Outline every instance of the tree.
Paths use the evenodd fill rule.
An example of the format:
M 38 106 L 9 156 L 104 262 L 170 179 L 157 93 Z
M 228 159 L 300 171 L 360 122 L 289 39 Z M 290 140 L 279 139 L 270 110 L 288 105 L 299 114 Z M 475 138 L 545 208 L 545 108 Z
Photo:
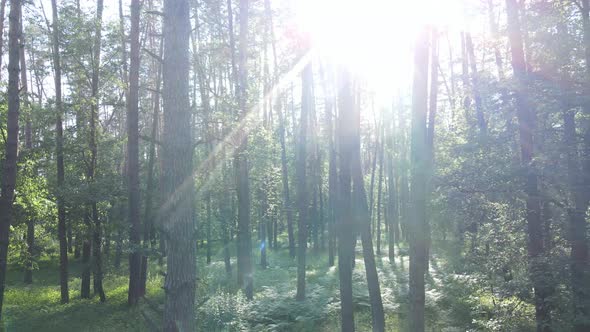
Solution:
M 87 165 L 87 178 L 91 186 L 95 184 L 95 179 L 97 163 L 97 139 L 98 135 L 97 130 L 99 99 L 98 95 L 102 33 L 102 17 L 104 6 L 103 0 L 97 0 L 97 8 L 95 26 L 95 32 L 93 44 L 91 87 L 91 101 L 89 127 L 90 132 L 88 145 L 90 150 L 90 159 Z M 97 197 L 91 197 L 89 207 L 91 214 L 91 219 L 94 224 L 92 228 L 93 273 L 94 276 L 93 283 L 94 292 L 99 295 L 101 302 L 105 302 L 106 298 L 103 287 L 103 277 L 102 254 L 101 249 L 102 245 L 102 228 L 100 219 L 98 214 Z
M 427 268 L 428 258 L 427 241 L 428 223 L 426 215 L 426 201 L 427 191 L 426 184 L 428 158 L 426 122 L 428 107 L 427 82 L 428 84 L 429 29 L 421 28 L 415 44 L 414 67 L 414 72 L 412 92 L 411 164 L 411 189 L 410 194 L 411 220 L 409 226 L 409 243 L 410 247 L 409 254 L 410 263 L 409 270 L 409 323 L 410 331 L 416 332 L 425 331 L 424 313 L 425 297 L 425 275 Z
M 127 105 L 127 121 L 128 139 L 127 143 L 128 161 L 128 168 L 127 172 L 128 180 L 128 189 L 130 236 L 131 252 L 129 258 L 129 280 L 128 303 L 134 306 L 140 298 L 142 286 L 140 281 L 141 277 L 141 268 L 142 256 L 140 252 L 141 238 L 140 203 L 139 158 L 139 76 L 140 59 L 139 50 L 139 38 L 140 0 L 132 0 L 130 7 L 131 11 L 130 53 L 129 82 Z
M 52 42 L 53 44 L 52 53 L 54 72 L 55 95 L 56 103 L 56 151 L 58 199 L 57 198 L 58 210 L 58 235 L 60 246 L 60 278 L 61 302 L 65 303 L 69 302 L 68 278 L 68 260 L 67 249 L 66 226 L 66 212 L 63 194 L 65 173 L 64 167 L 63 130 L 63 123 L 62 118 L 63 114 L 61 74 L 61 62 L 59 50 L 59 25 L 57 4 L 57 0 L 52 0 L 52 18 L 53 22 L 52 33 Z
M 14 219 L 14 208 L 13 204 L 17 173 L 18 138 L 19 126 L 18 122 L 20 109 L 19 83 L 20 57 L 19 41 L 20 37 L 20 23 L 19 21 L 22 5 L 20 0 L 13 0 L 10 2 L 9 25 L 9 59 L 8 70 L 9 74 L 7 130 L 4 159 L 3 163 L 2 182 L 0 201 L 0 320 L 2 316 L 2 307 L 4 296 L 6 278 L 7 256 L 9 241 L 9 235 L 10 227 Z
M 238 85 L 237 94 L 238 98 L 239 110 L 238 118 L 240 122 L 238 125 L 241 131 L 238 136 L 240 140 L 235 156 L 236 177 L 238 204 L 238 251 L 237 255 L 238 259 L 238 285 L 243 288 L 247 298 L 252 300 L 253 296 L 253 285 L 251 253 L 250 208 L 249 175 L 249 170 L 247 154 L 248 148 L 248 141 L 247 132 L 242 128 L 246 125 L 248 110 L 248 106 L 247 102 L 248 98 L 247 92 L 248 74 L 247 62 L 248 54 L 248 22 L 249 0 L 240 0 L 240 4 L 239 8 L 240 14 L 239 18 L 240 26 L 239 38 Z
M 519 132 L 521 152 L 521 161 L 524 172 L 524 189 L 526 196 L 526 214 L 528 241 L 528 249 L 530 277 L 533 284 L 535 301 L 535 312 L 537 327 L 537 331 L 550 331 L 551 320 L 548 296 L 549 296 L 545 278 L 548 278 L 548 268 L 545 262 L 545 250 L 543 240 L 543 225 L 541 217 L 540 195 L 538 185 L 538 178 L 533 161 L 534 153 L 535 112 L 527 94 L 527 66 L 523 46 L 523 42 L 518 14 L 518 6 L 515 0 L 506 0 L 506 5 L 508 25 L 508 31 L 514 76 L 517 82 L 517 86 L 514 96 L 517 116 L 519 124 Z
M 352 263 L 356 230 L 351 206 L 352 200 L 351 166 L 355 142 L 354 121 L 355 123 L 352 83 L 350 73 L 344 68 L 340 68 L 338 84 L 338 124 L 337 136 L 339 156 L 338 181 L 338 211 L 337 220 L 339 220 L 338 231 L 338 265 L 340 288 L 341 317 L 342 332 L 355 331 L 352 290 Z
M 297 194 L 298 216 L 298 230 L 297 265 L 297 289 L 296 300 L 303 300 L 305 297 L 305 284 L 307 237 L 308 217 L 308 204 L 306 171 L 307 163 L 307 131 L 309 120 L 309 114 L 313 106 L 312 86 L 313 82 L 313 75 L 311 63 L 307 63 L 302 72 L 302 97 L 299 130 L 299 135 L 296 172 L 297 174 Z
M 190 8 L 188 0 L 164 0 L 163 37 L 165 41 L 163 57 L 163 89 L 164 123 L 162 139 L 162 192 L 164 199 L 159 215 L 162 225 L 168 253 L 167 270 L 164 286 L 166 297 L 164 312 L 164 331 L 192 331 L 196 329 L 194 305 L 196 289 L 196 229 L 192 206 L 194 199 L 193 160 L 193 147 L 191 131 L 191 114 L 189 102 L 189 56 L 190 22 L 189 18 Z

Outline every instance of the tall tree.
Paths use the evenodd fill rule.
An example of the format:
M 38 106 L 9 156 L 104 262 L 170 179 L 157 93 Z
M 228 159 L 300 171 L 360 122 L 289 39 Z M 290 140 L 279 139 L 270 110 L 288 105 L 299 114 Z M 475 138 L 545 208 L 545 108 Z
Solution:
M 23 104 L 25 111 L 25 150 L 30 153 L 32 149 L 32 133 L 31 110 L 28 97 L 29 91 L 27 76 L 26 57 L 25 47 L 26 43 L 26 38 L 24 32 L 23 26 L 22 9 L 21 12 L 21 17 L 19 18 L 21 31 L 20 36 L 20 75 L 21 93 L 23 97 Z M 33 281 L 33 261 L 35 254 L 35 219 L 30 217 L 27 221 L 26 241 L 27 243 L 27 254 L 28 258 L 26 263 L 24 277 L 24 282 L 30 285 Z
M 237 92 L 239 109 L 239 122 L 240 132 L 238 136 L 240 140 L 235 157 L 236 176 L 238 204 L 238 251 L 237 255 L 238 259 L 238 285 L 243 288 L 248 299 L 253 299 L 253 283 L 251 255 L 250 204 L 249 177 L 249 170 L 247 154 L 248 148 L 248 141 L 247 132 L 242 128 L 246 125 L 248 110 L 248 97 L 247 93 L 248 75 L 247 60 L 248 56 L 248 24 L 249 0 L 240 0 L 239 4 L 239 9 L 240 13 L 239 17 L 240 27 L 239 37 L 238 86 Z
M 308 223 L 308 213 L 309 209 L 308 202 L 306 170 L 307 164 L 307 133 L 309 122 L 309 115 L 314 104 L 312 93 L 313 75 L 311 63 L 307 63 L 303 69 L 302 76 L 302 102 L 300 114 L 299 135 L 296 172 L 297 178 L 297 194 L 298 216 L 297 278 L 297 289 L 296 300 L 303 300 L 305 297 L 305 291 L 306 283 L 305 279 L 306 267 L 307 231 Z
M 55 96 L 56 102 L 56 152 L 57 174 L 57 186 L 58 224 L 58 235 L 60 247 L 60 277 L 61 303 L 69 303 L 68 278 L 68 263 L 66 229 L 66 214 L 65 203 L 63 195 L 63 190 L 65 174 L 64 165 L 64 155 L 63 120 L 62 122 L 63 112 L 61 75 L 61 63 L 59 43 L 59 24 L 57 4 L 57 0 L 52 0 L 52 18 L 53 22 L 52 33 L 52 53 L 54 73 Z
M 411 189 L 410 193 L 411 221 L 409 225 L 409 258 L 410 262 L 409 269 L 409 326 L 411 332 L 421 332 L 425 330 L 424 314 L 425 298 L 425 276 L 428 258 L 427 241 L 428 223 L 426 215 L 427 167 L 428 162 L 427 137 L 428 87 L 429 41 L 429 29 L 421 28 L 417 37 L 414 52 L 414 72 L 412 93 L 411 162 Z
M 190 65 L 189 61 L 190 19 L 190 6 L 188 0 L 164 0 L 163 37 L 165 41 L 163 57 L 163 87 L 164 123 L 162 139 L 162 193 L 165 200 L 158 216 L 162 221 L 168 256 L 166 277 L 164 287 L 166 298 L 164 310 L 164 331 L 194 331 L 196 327 L 194 304 L 196 289 L 196 225 L 192 207 L 194 203 L 193 150 L 191 122 L 191 112 L 189 98 L 189 77 Z
M 508 31 L 512 61 L 512 68 L 517 84 L 514 95 L 517 117 L 519 124 L 519 132 L 521 152 L 521 161 L 524 172 L 524 189 L 526 196 L 526 217 L 527 225 L 529 265 L 530 275 L 534 290 L 535 306 L 535 314 L 538 332 L 547 332 L 551 330 L 551 324 L 547 282 L 543 279 L 548 278 L 548 267 L 545 262 L 545 250 L 543 240 L 543 224 L 541 216 L 540 195 L 538 185 L 538 177 L 533 163 L 534 151 L 535 112 L 527 94 L 527 70 L 519 14 L 519 8 L 516 0 L 506 0 Z
M 357 104 L 353 109 L 353 123 L 351 127 L 352 133 L 352 148 L 351 175 L 353 180 L 352 197 L 353 215 L 356 220 L 354 222 L 355 228 L 360 231 L 363 250 L 363 255 L 368 288 L 371 305 L 373 331 L 384 331 L 385 327 L 384 314 L 380 288 L 371 233 L 371 222 L 364 183 L 361 160 L 360 109 Z
M 90 128 L 89 138 L 90 160 L 87 167 L 87 178 L 91 186 L 95 184 L 95 180 L 97 164 L 97 158 L 98 148 L 97 143 L 98 135 L 97 130 L 99 111 L 99 80 L 102 32 L 102 20 L 104 5 L 104 0 L 97 0 L 95 24 L 95 32 L 93 44 L 91 87 L 91 101 L 89 130 Z M 94 293 L 99 295 L 101 302 L 106 301 L 106 296 L 103 287 L 103 273 L 101 245 L 102 241 L 102 229 L 101 222 L 98 211 L 98 206 L 97 197 L 92 192 L 89 207 L 91 214 L 91 218 L 93 222 L 92 233 L 93 269 L 94 280 L 93 278 Z
M 139 153 L 139 66 L 140 68 L 139 39 L 140 0 L 132 0 L 130 5 L 131 17 L 130 47 L 129 86 L 127 96 L 127 138 L 128 167 L 127 174 L 128 194 L 130 233 L 130 240 L 131 250 L 129 258 L 129 279 L 128 302 L 131 305 L 136 304 L 141 294 L 141 263 L 142 259 L 140 250 L 141 232 L 140 209 Z
M 7 257 L 10 227 L 14 220 L 14 208 L 13 204 L 17 173 L 19 118 L 20 107 L 19 84 L 19 72 L 20 68 L 19 64 L 20 52 L 19 48 L 20 32 L 20 26 L 19 21 L 22 5 L 20 0 L 11 0 L 10 4 L 9 23 L 9 56 L 8 71 L 9 75 L 8 88 L 8 100 L 7 131 L 5 145 L 5 152 L 3 164 L 1 193 L 0 200 L 0 320 L 2 317 L 2 308 L 5 288 L 7 261 Z
M 337 137 L 339 154 L 338 185 L 338 210 L 337 220 L 339 220 L 338 231 L 338 265 L 340 288 L 341 316 L 341 327 L 343 332 L 355 331 L 352 290 L 352 263 L 354 247 L 356 236 L 356 229 L 351 207 L 352 195 L 351 167 L 355 139 L 354 134 L 354 103 L 351 74 L 344 68 L 340 68 L 338 84 L 338 104 L 339 108 Z

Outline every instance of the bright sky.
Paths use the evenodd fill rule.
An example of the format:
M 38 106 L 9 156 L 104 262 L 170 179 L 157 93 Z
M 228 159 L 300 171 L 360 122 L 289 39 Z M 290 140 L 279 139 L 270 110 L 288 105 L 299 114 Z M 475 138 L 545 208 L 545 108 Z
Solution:
M 461 30 L 464 25 L 464 0 L 397 0 L 293 0 L 299 26 L 310 35 L 319 54 L 334 63 L 347 65 L 351 69 L 364 77 L 377 96 L 390 104 L 392 92 L 407 85 L 411 82 L 412 58 L 412 51 L 416 33 L 424 24 L 434 25 L 442 29 Z

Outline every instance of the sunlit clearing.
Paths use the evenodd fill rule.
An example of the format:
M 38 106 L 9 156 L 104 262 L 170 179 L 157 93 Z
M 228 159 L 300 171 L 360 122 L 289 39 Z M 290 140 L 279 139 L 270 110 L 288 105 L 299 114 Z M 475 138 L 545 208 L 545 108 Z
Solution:
M 322 57 L 333 64 L 344 65 L 357 74 L 362 76 L 375 91 L 386 90 L 390 92 L 409 83 L 412 61 L 412 49 L 416 32 L 425 25 L 435 26 L 442 30 L 458 28 L 463 24 L 463 12 L 461 0 L 431 0 L 419 1 L 403 0 L 399 1 L 389 0 L 294 0 L 299 29 L 310 38 L 313 46 Z

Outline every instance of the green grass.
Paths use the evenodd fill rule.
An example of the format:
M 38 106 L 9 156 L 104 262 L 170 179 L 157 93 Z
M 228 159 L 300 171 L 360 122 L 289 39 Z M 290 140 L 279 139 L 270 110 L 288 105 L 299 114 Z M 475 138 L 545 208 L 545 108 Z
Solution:
M 145 309 L 144 305 L 134 308 L 127 307 L 127 287 L 126 266 L 116 271 L 110 269 L 105 275 L 104 283 L 107 299 L 107 303 L 100 303 L 97 296 L 91 299 L 80 299 L 80 274 L 81 264 L 76 260 L 70 260 L 70 303 L 64 305 L 60 304 L 60 291 L 58 281 L 58 265 L 55 259 L 43 258 L 39 264 L 39 270 L 34 271 L 34 281 L 32 285 L 26 285 L 22 282 L 23 272 L 17 269 L 10 268 L 8 272 L 4 307 L 3 320 L 0 330 L 11 331 L 145 331 L 147 327 L 140 311 Z M 148 285 L 148 296 L 161 297 L 159 278 L 150 278 Z
M 199 249 L 198 267 L 199 281 L 196 301 L 198 306 L 196 314 L 200 331 L 335 331 L 340 329 L 340 310 L 338 272 L 336 268 L 327 266 L 327 253 L 310 249 L 307 258 L 307 299 L 300 302 L 294 300 L 296 288 L 296 261 L 290 258 L 286 249 L 268 252 L 268 268 L 260 268 L 258 252 L 253 254 L 255 296 L 253 301 L 247 301 L 236 284 L 236 260 L 232 259 L 233 274 L 229 277 L 225 272 L 221 248 L 216 248 L 212 263 L 205 266 L 204 250 Z M 0 325 L 0 331 L 148 331 L 161 324 L 164 296 L 161 286 L 163 282 L 159 266 L 154 262 L 150 265 L 147 294 L 150 304 L 143 302 L 135 308 L 127 307 L 127 293 L 128 273 L 126 264 L 116 271 L 108 262 L 104 281 L 107 303 L 100 303 L 97 297 L 87 300 L 80 299 L 80 263 L 72 259 L 70 265 L 70 303 L 65 305 L 59 304 L 58 265 L 56 259 L 43 258 L 39 263 L 39 270 L 34 271 L 34 284 L 26 285 L 22 282 L 23 272 L 12 266 L 9 270 L 4 311 L 4 320 Z M 485 294 L 475 294 L 463 286 L 451 281 L 438 266 L 435 274 L 427 278 L 426 322 L 432 331 L 456 331 L 474 327 L 472 321 L 474 308 L 488 305 L 489 299 Z M 392 266 L 385 255 L 377 258 L 379 276 L 388 332 L 406 329 L 405 314 L 407 310 L 407 256 L 400 256 Z M 357 247 L 356 265 L 353 276 L 353 285 L 356 327 L 358 331 L 371 331 L 370 307 L 362 255 Z M 456 290 L 463 290 L 458 296 Z

